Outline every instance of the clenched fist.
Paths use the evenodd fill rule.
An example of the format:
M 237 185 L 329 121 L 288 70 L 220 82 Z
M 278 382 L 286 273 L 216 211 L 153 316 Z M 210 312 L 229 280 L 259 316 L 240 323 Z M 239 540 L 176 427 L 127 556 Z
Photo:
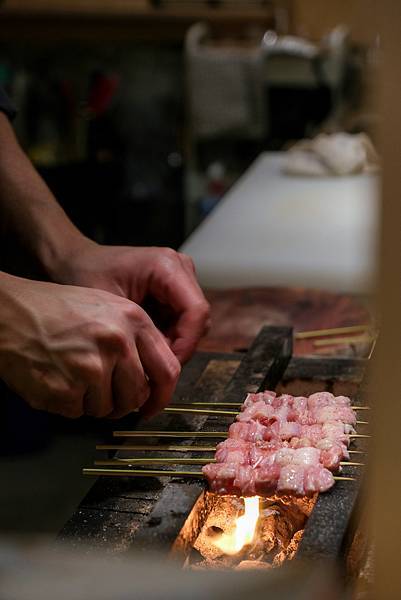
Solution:
M 99 417 L 120 417 L 141 406 L 148 415 L 158 412 L 169 402 L 180 372 L 180 363 L 161 334 L 145 311 L 134 302 L 102 290 L 32 281 L 10 276 L 3 273 L 0 277 L 0 303 L 2 315 L 0 326 L 0 377 L 33 407 L 73 418 L 84 414 Z

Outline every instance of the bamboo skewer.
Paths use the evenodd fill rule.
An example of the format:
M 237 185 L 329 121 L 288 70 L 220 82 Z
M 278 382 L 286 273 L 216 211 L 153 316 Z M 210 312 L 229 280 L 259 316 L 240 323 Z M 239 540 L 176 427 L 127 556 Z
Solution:
M 212 416 L 215 415 L 222 416 L 220 415 L 229 416 L 236 416 L 239 414 L 238 411 L 222 410 L 214 410 L 210 408 L 206 409 L 188 408 L 184 406 L 180 407 L 166 407 L 163 411 L 167 413 L 182 414 L 190 413 L 191 414 L 204 414 Z M 364 421 L 356 421 L 357 424 L 369 424 L 368 422 Z
M 115 445 L 101 444 L 96 446 L 96 450 L 107 450 L 142 451 L 155 451 L 178 452 L 215 452 L 217 446 L 190 446 L 168 445 L 129 445 L 119 444 Z
M 81 471 L 83 475 L 92 476 L 112 476 L 135 477 L 139 476 L 146 477 L 177 477 L 204 478 L 202 471 L 187 471 L 179 470 L 181 471 L 148 469 L 127 469 L 85 468 Z M 341 476 L 334 476 L 334 481 L 355 481 L 355 477 Z
M 365 343 L 373 341 L 373 337 L 366 334 L 354 336 L 347 336 L 332 338 L 314 340 L 312 344 L 316 347 L 321 347 L 325 346 L 346 344 L 361 343 Z
M 203 409 L 180 407 L 168 407 L 163 410 L 169 413 L 176 413 L 183 414 L 187 413 L 198 414 L 217 415 L 236 416 L 240 413 L 237 411 L 223 410 Z M 368 422 L 364 421 L 356 421 L 357 424 L 369 424 Z
M 223 406 L 235 408 L 240 408 L 244 405 L 241 403 L 218 401 L 220 402 L 183 402 L 182 405 L 184 407 L 190 406 L 209 407 L 218 407 Z M 370 410 L 370 406 L 351 406 L 350 408 L 353 410 Z M 174 404 L 170 406 L 178 409 L 181 405 Z
M 153 477 L 165 476 L 170 477 L 183 477 L 204 478 L 202 471 L 182 471 L 160 470 L 151 470 L 143 469 L 139 470 L 127 469 L 114 469 L 92 468 L 85 468 L 81 471 L 83 475 L 96 476 L 125 476 L 132 477 L 136 476 Z
M 94 464 L 100 466 L 127 465 L 136 465 L 145 466 L 154 464 L 157 465 L 204 465 L 217 462 L 215 458 L 184 458 L 170 457 L 148 458 L 129 457 L 127 458 L 101 459 L 94 462 Z M 362 462 L 340 461 L 339 466 L 366 466 Z
M 213 432 L 203 431 L 148 431 L 135 430 L 131 431 L 113 431 L 113 437 L 151 437 L 193 438 L 224 438 L 228 436 L 228 431 L 222 431 Z
M 348 326 L 316 330 L 304 331 L 298 332 L 294 334 L 295 339 L 305 339 L 317 337 L 322 337 L 350 333 L 363 332 L 368 331 L 371 327 L 368 325 L 355 325 L 353 326 Z
M 113 437 L 157 437 L 164 438 L 162 437 L 183 438 L 228 438 L 228 431 L 218 431 L 214 432 L 202 431 L 148 431 L 134 430 L 132 431 L 113 431 Z M 365 434 L 359 434 L 357 433 L 348 435 L 349 439 L 360 438 L 371 438 L 371 435 Z
M 220 409 L 215 410 L 208 408 L 191 408 L 183 406 L 175 406 L 173 407 L 172 406 L 164 408 L 164 412 L 176 414 L 176 413 L 181 414 L 189 413 L 195 414 L 218 415 L 234 416 L 238 415 L 238 411 L 222 410 L 218 410 Z
M 215 462 L 215 459 L 193 458 L 168 458 L 164 457 L 156 458 L 141 458 L 134 457 L 130 458 L 102 459 L 94 461 L 95 465 L 103 466 L 124 465 L 135 465 L 139 466 L 156 465 L 205 465 L 211 462 Z
M 377 341 L 377 335 L 373 340 L 370 349 L 369 354 L 367 358 L 367 360 L 370 360 L 372 356 L 375 349 L 375 348 Z
M 96 446 L 96 450 L 135 451 L 173 452 L 215 452 L 217 446 L 193 446 L 167 445 L 132 445 L 118 444 L 114 445 L 110 444 L 100 444 Z M 366 454 L 365 452 L 358 450 L 348 450 L 348 453 L 353 454 Z

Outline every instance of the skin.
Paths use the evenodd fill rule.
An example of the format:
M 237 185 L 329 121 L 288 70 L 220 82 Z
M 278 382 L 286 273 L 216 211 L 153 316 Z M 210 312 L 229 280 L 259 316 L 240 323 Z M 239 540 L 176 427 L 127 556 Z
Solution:
M 35 281 L 0 272 L 0 377 L 33 407 L 74 418 L 85 414 L 100 417 L 118 418 L 140 407 L 145 415 L 150 416 L 160 411 L 170 400 L 179 376 L 181 365 L 190 358 L 209 323 L 209 307 L 198 285 L 191 258 L 167 248 L 106 247 L 97 244 L 82 235 L 69 220 L 18 144 L 6 117 L 0 113 L 0 219 L 6 233 L 11 233 L 17 252 L 48 281 Z

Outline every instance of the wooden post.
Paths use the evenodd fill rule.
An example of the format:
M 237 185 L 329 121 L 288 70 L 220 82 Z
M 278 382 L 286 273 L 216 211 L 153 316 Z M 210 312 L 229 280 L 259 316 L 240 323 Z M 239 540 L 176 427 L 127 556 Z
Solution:
M 372 518 L 375 543 L 376 589 L 372 596 L 381 600 L 401 598 L 400 552 L 401 528 L 401 434 L 399 430 L 401 419 L 401 72 L 400 68 L 401 62 L 401 2 L 397 0 L 383 0 L 377 3 L 377 22 L 381 40 L 379 102 L 381 119 L 379 133 L 381 154 L 383 159 L 382 214 L 380 253 L 380 270 L 377 296 L 379 313 L 381 317 L 381 333 L 374 362 L 372 377 L 371 396 L 375 409 L 374 465 L 372 475 Z

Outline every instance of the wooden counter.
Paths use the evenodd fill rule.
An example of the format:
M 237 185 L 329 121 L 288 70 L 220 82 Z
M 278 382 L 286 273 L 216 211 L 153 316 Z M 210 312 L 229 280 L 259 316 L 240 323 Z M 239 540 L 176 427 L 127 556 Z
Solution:
M 258 29 L 262 32 L 274 24 L 272 8 L 210 8 L 199 3 L 199 7 L 184 6 L 180 8 L 176 5 L 157 8 L 153 7 L 148 0 L 58 0 L 3 0 L 0 4 L 0 37 L 2 41 L 15 41 L 16 37 L 25 40 L 54 42 L 58 41 L 79 40 L 85 41 L 98 40 L 160 41 L 181 43 L 189 26 L 197 21 L 207 21 L 212 25 L 214 35 L 243 35 L 246 29 Z

